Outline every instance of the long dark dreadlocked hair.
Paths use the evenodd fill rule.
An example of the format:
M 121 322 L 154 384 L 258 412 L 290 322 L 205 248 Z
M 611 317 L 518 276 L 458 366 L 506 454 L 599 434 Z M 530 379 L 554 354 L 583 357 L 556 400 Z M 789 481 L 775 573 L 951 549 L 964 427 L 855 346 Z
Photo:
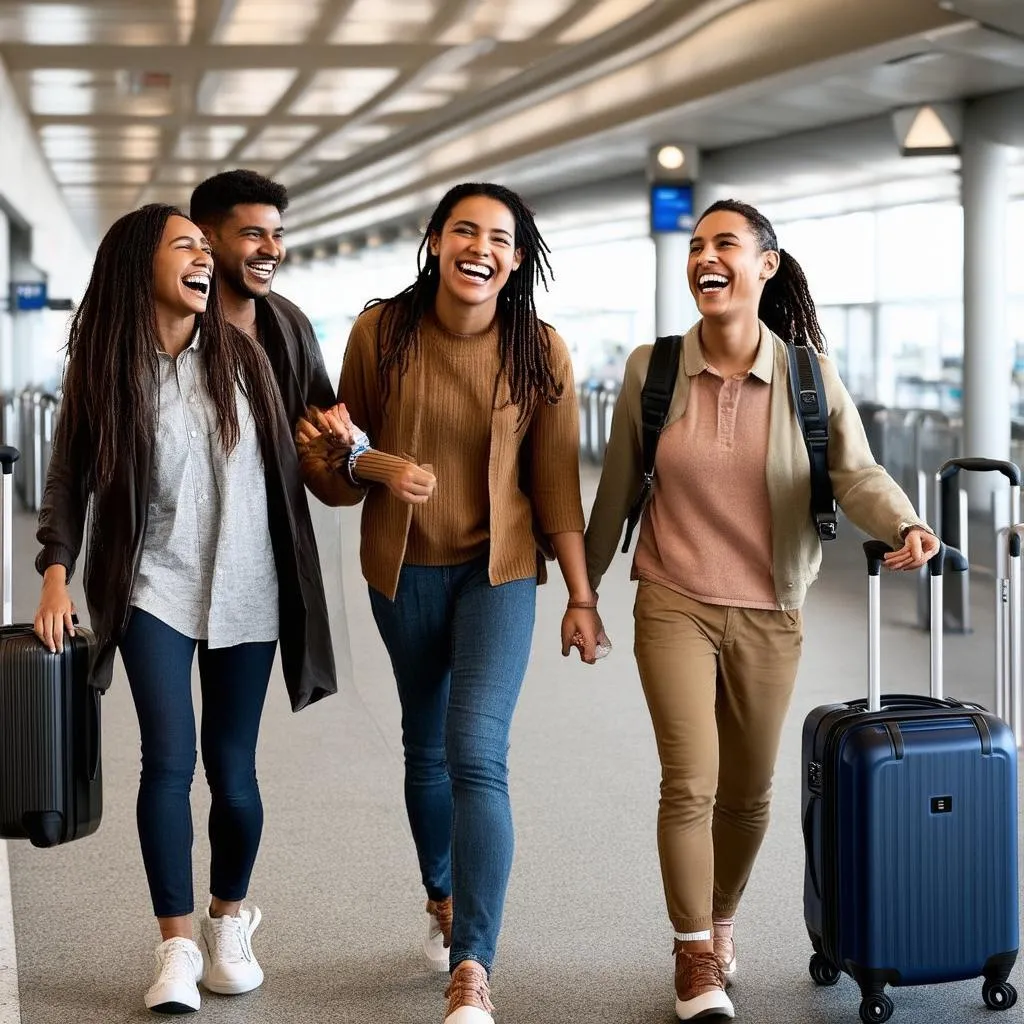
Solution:
M 550 339 L 536 312 L 533 289 L 538 281 L 546 288 L 553 273 L 548 259 L 549 249 L 537 227 L 532 212 L 517 193 L 494 183 L 466 183 L 455 186 L 441 200 L 430 219 L 417 256 L 418 277 L 412 285 L 390 299 L 373 299 L 366 308 L 385 304 L 378 328 L 378 373 L 383 402 L 389 398 L 393 370 L 404 373 L 419 342 L 419 326 L 424 316 L 433 310 L 440 282 L 440 259 L 430 251 L 431 238 L 439 238 L 456 205 L 465 198 L 484 196 L 500 202 L 511 212 L 515 221 L 515 247 L 522 253 L 522 263 L 499 294 L 497 312 L 499 327 L 500 372 L 507 376 L 512 403 L 518 407 L 520 422 L 524 421 L 538 402 L 555 403 L 562 397 L 564 384 L 555 380 L 550 361 Z
M 779 252 L 780 262 L 776 274 L 766 282 L 759 305 L 758 315 L 767 327 L 787 343 L 807 343 L 822 353 L 826 353 L 826 339 L 817 317 L 815 305 L 810 294 L 806 277 L 800 265 L 787 251 L 780 249 L 773 226 L 761 212 L 748 204 L 735 200 L 728 199 L 713 203 L 701 216 L 698 223 L 712 213 L 721 211 L 732 212 L 745 218 L 761 250 Z
M 86 436 L 89 464 L 81 466 L 88 491 L 100 490 L 110 483 L 119 464 L 133 465 L 141 445 L 151 445 L 155 427 L 159 344 L 154 293 L 154 257 L 170 216 L 185 216 L 172 205 L 152 204 L 121 217 L 107 232 L 99 247 L 87 289 L 70 327 L 59 429 L 70 439 Z M 201 330 L 207 389 L 215 405 L 221 443 L 227 453 L 237 444 L 240 433 L 236 407 L 236 384 L 240 386 L 249 402 L 264 452 L 276 441 L 278 395 L 267 358 L 257 344 L 225 321 L 213 277 L 206 312 L 196 318 Z

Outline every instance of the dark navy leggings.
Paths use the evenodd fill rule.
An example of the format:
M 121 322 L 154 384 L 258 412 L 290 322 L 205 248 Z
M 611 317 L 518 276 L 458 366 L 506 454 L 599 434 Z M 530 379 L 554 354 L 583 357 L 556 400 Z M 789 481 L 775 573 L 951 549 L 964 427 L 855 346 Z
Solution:
M 211 852 L 210 894 L 227 903 L 245 898 L 262 831 L 263 811 L 255 770 L 255 750 L 276 642 L 250 643 L 210 650 L 205 642 L 188 638 L 145 611 L 134 608 L 120 648 L 138 716 L 141 736 L 142 766 L 137 806 L 138 831 L 155 914 L 164 918 L 193 913 L 192 856 L 193 829 L 189 795 L 196 762 L 196 735 L 190 674 L 197 645 L 202 697 L 201 742 L 203 761 L 212 799 L 209 821 Z

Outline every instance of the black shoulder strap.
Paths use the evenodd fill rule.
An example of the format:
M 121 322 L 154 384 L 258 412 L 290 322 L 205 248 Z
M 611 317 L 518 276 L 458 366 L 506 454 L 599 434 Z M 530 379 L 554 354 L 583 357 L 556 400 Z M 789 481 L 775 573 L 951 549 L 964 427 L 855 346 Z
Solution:
M 804 344 L 787 344 L 790 383 L 795 412 L 802 431 L 810 462 L 811 476 L 811 511 L 820 540 L 835 539 L 837 534 L 836 505 L 828 468 L 829 412 L 817 354 Z
M 659 438 L 667 417 L 678 373 L 682 339 L 679 335 L 659 337 L 655 342 L 641 395 L 643 480 L 640 494 L 634 502 L 627 516 L 625 537 L 622 552 L 627 552 L 635 529 L 650 496 L 653 484 L 656 454 Z

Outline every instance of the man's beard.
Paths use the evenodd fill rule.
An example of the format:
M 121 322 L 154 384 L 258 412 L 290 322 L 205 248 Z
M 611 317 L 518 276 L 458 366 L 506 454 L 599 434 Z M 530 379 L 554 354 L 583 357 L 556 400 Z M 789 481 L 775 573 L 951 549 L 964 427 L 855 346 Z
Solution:
M 261 290 L 256 290 L 247 282 L 243 271 L 236 272 L 232 270 L 221 269 L 221 276 L 225 284 L 238 295 L 248 299 L 255 299 L 264 297 L 270 291 L 273 280 L 273 275 L 265 284 Z

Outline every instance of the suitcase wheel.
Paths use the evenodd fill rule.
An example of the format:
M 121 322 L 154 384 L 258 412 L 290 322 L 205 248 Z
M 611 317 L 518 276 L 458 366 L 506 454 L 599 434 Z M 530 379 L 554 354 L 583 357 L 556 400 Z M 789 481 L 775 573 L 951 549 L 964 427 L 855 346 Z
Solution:
M 983 987 L 982 993 L 985 1004 L 989 1009 L 999 1011 L 1011 1009 L 1017 1003 L 1017 991 L 1012 985 L 1005 981 L 999 982 L 986 981 Z
M 864 1024 L 883 1024 L 891 1018 L 894 1008 L 894 1002 L 885 994 L 874 994 L 863 999 L 860 1008 L 860 1017 Z
M 823 987 L 832 986 L 838 981 L 841 973 L 826 957 L 819 953 L 815 953 L 811 958 L 809 964 L 810 975 L 816 985 Z

